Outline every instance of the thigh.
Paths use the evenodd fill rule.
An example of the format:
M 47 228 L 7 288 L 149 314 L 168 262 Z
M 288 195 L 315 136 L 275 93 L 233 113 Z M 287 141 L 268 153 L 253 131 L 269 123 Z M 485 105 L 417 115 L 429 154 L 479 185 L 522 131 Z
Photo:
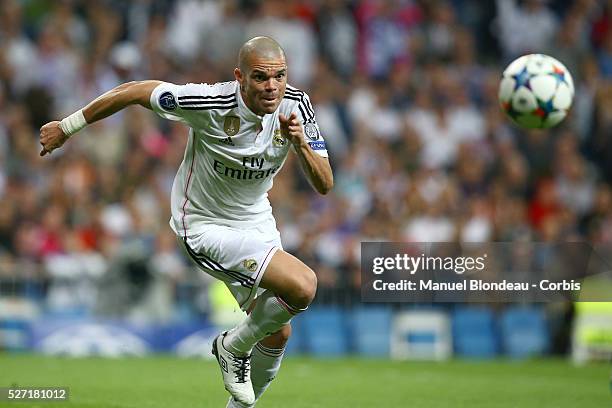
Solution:
M 225 283 L 233 294 L 242 309 L 246 310 L 256 295 L 265 270 L 274 254 L 280 247 L 280 242 L 274 234 L 266 234 L 254 229 L 247 230 L 228 227 L 211 225 L 206 231 L 200 234 L 182 239 L 182 244 L 187 254 L 202 270 Z
M 316 285 L 316 276 L 310 268 L 300 260 L 294 256 L 282 250 L 278 250 L 274 254 L 265 271 L 263 278 L 261 279 L 260 286 L 265 289 L 268 289 L 278 294 L 282 294 L 292 290 L 297 287 Z

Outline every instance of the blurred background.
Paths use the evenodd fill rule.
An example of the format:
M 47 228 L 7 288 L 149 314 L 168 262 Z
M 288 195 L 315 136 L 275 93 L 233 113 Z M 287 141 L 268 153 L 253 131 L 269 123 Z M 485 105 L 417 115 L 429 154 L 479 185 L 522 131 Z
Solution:
M 359 246 L 361 241 L 451 241 L 462 242 L 583 240 L 612 250 L 612 1 L 576 0 L 479 1 L 475 0 L 169 1 L 1 0 L 0 9 L 0 348 L 81 355 L 180 350 L 185 354 L 204 354 L 197 342 L 236 320 L 237 305 L 222 287 L 194 267 L 180 251 L 168 225 L 170 188 L 184 151 L 188 130 L 183 125 L 162 120 L 143 108 L 131 108 L 86 128 L 49 157 L 39 158 L 38 127 L 49 121 L 63 118 L 114 86 L 130 80 L 157 79 L 178 83 L 232 81 L 238 50 L 245 40 L 256 35 L 273 36 L 287 51 L 290 84 L 309 92 L 335 173 L 335 189 L 324 198 L 313 192 L 292 159 L 276 178 L 270 197 L 285 249 L 309 264 L 319 277 L 319 290 L 312 312 L 296 319 L 291 351 L 318 354 L 355 353 L 438 359 L 456 355 L 492 357 L 572 353 L 577 361 L 610 356 L 612 345 L 612 317 L 607 303 L 581 307 L 562 303 L 531 305 L 365 305 L 360 302 Z M 530 52 L 547 53 L 563 62 L 573 75 L 577 89 L 571 113 L 562 125 L 551 131 L 522 131 L 505 119 L 498 108 L 497 89 L 503 68 L 515 57 Z M 103 344 L 123 338 L 118 334 L 135 335 L 142 343 Z M 586 334 L 577 332 L 580 321 L 588 325 Z

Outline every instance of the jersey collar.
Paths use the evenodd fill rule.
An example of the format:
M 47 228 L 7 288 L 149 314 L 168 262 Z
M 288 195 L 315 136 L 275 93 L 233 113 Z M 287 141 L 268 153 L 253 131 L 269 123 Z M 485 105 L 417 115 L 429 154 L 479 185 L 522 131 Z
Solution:
M 244 118 L 246 121 L 255 122 L 259 123 L 263 121 L 263 116 L 258 115 L 251 111 L 243 100 L 238 81 L 236 81 L 236 89 L 238 105 L 239 112 L 240 116 Z

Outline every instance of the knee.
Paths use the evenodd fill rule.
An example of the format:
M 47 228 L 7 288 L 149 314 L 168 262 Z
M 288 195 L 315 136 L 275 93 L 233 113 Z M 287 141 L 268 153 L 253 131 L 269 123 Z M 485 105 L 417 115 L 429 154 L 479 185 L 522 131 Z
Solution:
M 317 278 L 314 272 L 310 268 L 306 268 L 300 273 L 295 275 L 293 287 L 289 295 L 290 299 L 287 299 L 293 307 L 300 309 L 306 309 L 314 299 L 316 293 L 317 283 Z

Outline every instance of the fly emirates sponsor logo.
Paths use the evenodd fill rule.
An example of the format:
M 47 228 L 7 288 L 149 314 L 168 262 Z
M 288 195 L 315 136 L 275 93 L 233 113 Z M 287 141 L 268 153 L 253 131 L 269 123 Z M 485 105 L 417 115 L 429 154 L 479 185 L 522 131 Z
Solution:
M 243 166 L 241 168 L 232 166 L 215 159 L 213 162 L 213 170 L 217 173 L 228 178 L 238 180 L 261 180 L 273 176 L 280 168 L 280 166 L 276 166 L 267 168 L 264 168 L 265 160 L 264 158 L 252 157 L 243 157 L 242 162 Z

